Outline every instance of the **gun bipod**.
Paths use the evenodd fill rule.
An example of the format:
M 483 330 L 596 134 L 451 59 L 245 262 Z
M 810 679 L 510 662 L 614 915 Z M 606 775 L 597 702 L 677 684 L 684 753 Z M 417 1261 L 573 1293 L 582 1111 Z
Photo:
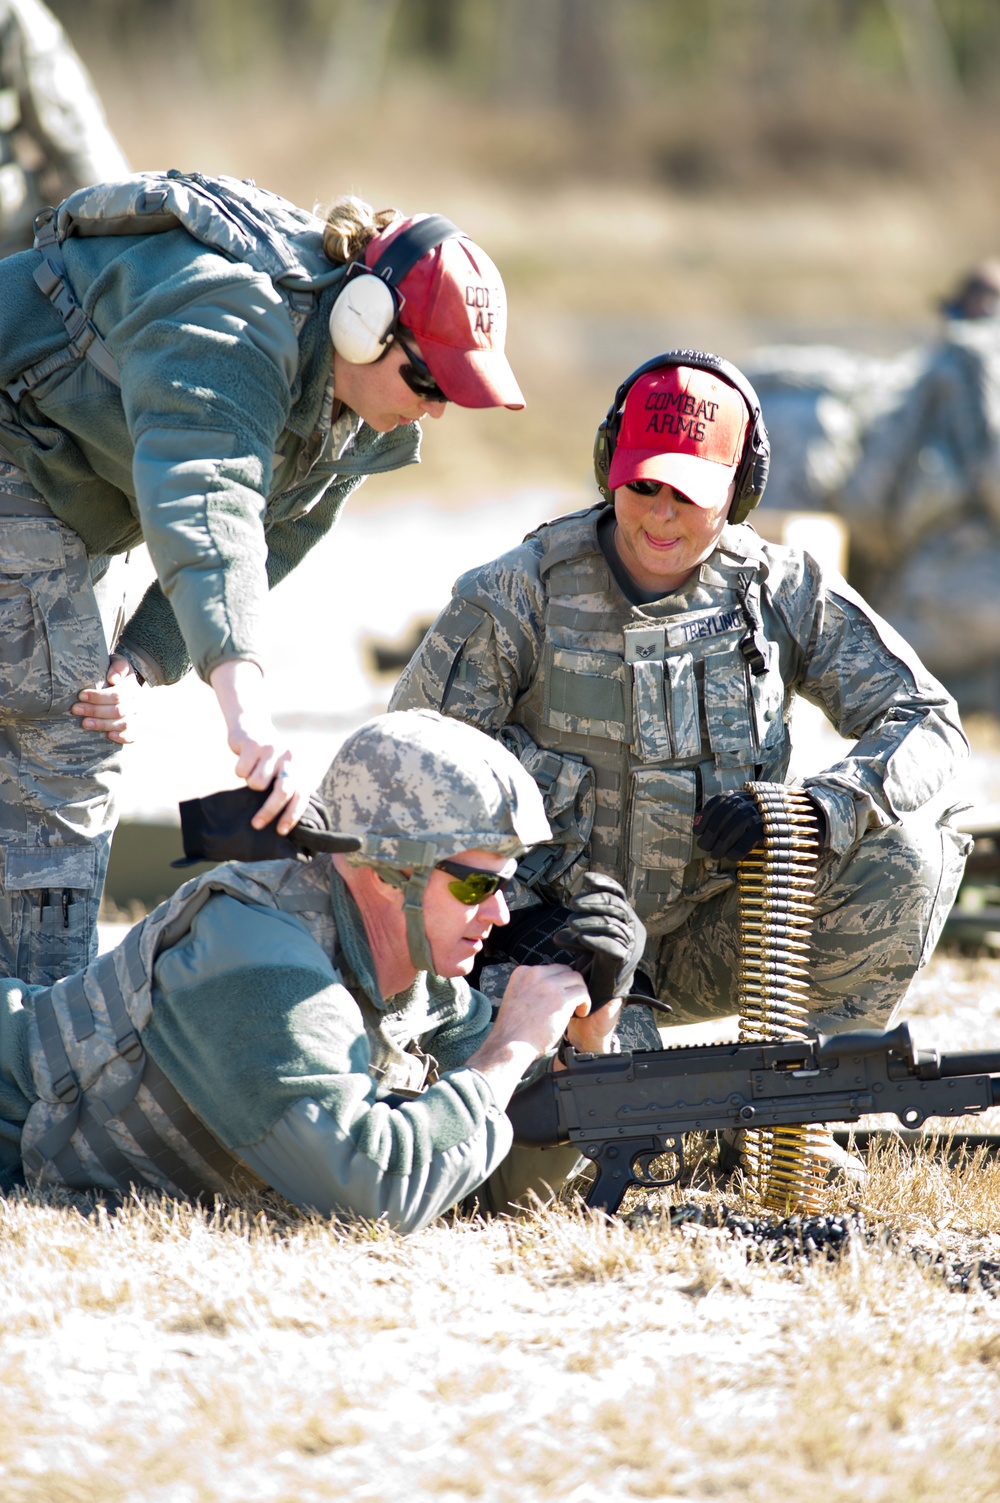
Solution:
M 985 1149 L 987 1157 L 1000 1156 L 1000 1132 L 952 1132 L 946 1129 L 928 1131 L 923 1128 L 900 1128 L 851 1129 L 835 1129 L 832 1134 L 835 1143 L 844 1148 L 853 1148 L 864 1154 L 877 1145 L 895 1142 L 913 1151 L 922 1145 L 938 1149 L 943 1143 L 947 1145 L 949 1157 L 957 1156 L 960 1151 Z

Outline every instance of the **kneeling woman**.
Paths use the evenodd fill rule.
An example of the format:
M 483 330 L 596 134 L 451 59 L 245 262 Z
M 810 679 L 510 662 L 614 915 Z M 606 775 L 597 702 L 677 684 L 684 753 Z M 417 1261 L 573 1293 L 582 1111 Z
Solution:
M 762 837 L 764 827 L 744 784 L 787 781 L 791 750 L 789 711 L 796 694 L 820 706 L 836 729 L 854 743 L 839 761 L 803 781 L 822 830 L 806 1022 L 826 1033 L 890 1020 L 918 967 L 929 957 L 960 880 L 967 840 L 947 818 L 947 786 L 968 753 L 954 703 L 902 639 L 841 578 L 801 550 L 766 543 L 748 522 L 767 482 L 768 440 L 757 396 L 737 368 L 716 356 L 676 350 L 654 358 L 623 381 L 597 434 L 595 469 L 601 499 L 589 509 L 542 526 L 508 554 L 466 574 L 402 677 L 392 706 L 435 708 L 499 737 L 537 778 L 557 840 L 528 856 L 518 872 L 525 889 L 497 949 L 523 960 L 517 930 L 529 933 L 535 958 L 541 958 L 539 931 L 557 932 L 559 912 L 546 924 L 541 909 L 566 903 L 589 870 L 620 880 L 648 932 L 644 966 L 651 991 L 681 1024 L 735 1012 L 740 963 L 736 865 Z

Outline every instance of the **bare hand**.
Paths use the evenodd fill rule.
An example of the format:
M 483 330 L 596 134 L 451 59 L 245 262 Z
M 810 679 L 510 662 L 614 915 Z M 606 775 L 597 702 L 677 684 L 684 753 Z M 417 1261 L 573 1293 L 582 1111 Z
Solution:
M 139 710 L 138 697 L 141 687 L 130 664 L 122 657 L 112 656 L 104 683 L 81 689 L 78 701 L 71 708 L 71 713 L 81 718 L 82 728 L 105 735 L 108 740 L 122 744 L 130 744 L 135 740 Z
M 262 829 L 277 818 L 277 833 L 287 835 L 307 806 L 310 788 L 299 786 L 292 760 L 292 751 L 279 742 L 272 723 L 261 671 L 253 662 L 230 660 L 218 665 L 211 673 L 210 680 L 226 721 L 228 744 L 237 758 L 235 772 L 252 789 L 263 790 L 274 784 L 271 794 L 250 822 L 255 829 Z
M 493 1036 L 520 1040 L 533 1047 L 536 1057 L 555 1049 L 574 1013 L 583 1016 L 590 1011 L 590 1000 L 585 983 L 578 973 L 563 964 L 537 966 L 520 966 L 512 973 L 493 1027 Z
M 621 998 L 609 1002 L 595 1012 L 583 1014 L 578 1009 L 567 1025 L 566 1036 L 570 1045 L 579 1052 L 598 1054 L 607 1054 L 623 1005 Z
M 468 1062 L 489 1080 L 498 1105 L 505 1105 L 525 1071 L 540 1057 L 555 1049 L 575 1012 L 582 1016 L 589 1012 L 590 1000 L 585 983 L 578 973 L 563 965 L 517 967 L 512 974 L 489 1036 Z

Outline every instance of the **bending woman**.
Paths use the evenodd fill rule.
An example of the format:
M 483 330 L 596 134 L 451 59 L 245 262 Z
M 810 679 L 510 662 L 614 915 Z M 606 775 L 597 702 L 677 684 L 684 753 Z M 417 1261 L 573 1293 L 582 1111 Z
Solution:
M 0 916 L 0 971 L 44 984 L 86 964 L 95 949 L 97 912 L 115 819 L 114 798 L 129 686 L 175 682 L 192 665 L 216 692 L 239 779 L 271 793 L 254 822 L 288 833 L 305 804 L 288 748 L 274 733 L 262 668 L 266 595 L 332 526 L 347 496 L 367 475 L 417 461 L 422 417 L 440 418 L 447 404 L 520 408 L 524 402 L 503 351 L 507 310 L 502 280 L 488 256 L 439 216 L 376 213 L 358 199 L 339 199 L 322 220 L 248 184 L 176 174 L 146 174 L 75 193 L 56 214 L 40 215 L 35 249 L 0 262 L 0 841 L 4 863 Z M 107 640 L 94 593 L 110 559 L 146 540 L 158 578 L 121 632 Z

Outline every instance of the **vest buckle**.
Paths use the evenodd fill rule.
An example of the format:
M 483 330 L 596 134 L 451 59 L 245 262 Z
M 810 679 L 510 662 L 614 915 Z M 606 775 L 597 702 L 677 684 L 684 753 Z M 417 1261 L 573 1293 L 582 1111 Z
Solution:
M 62 1105 L 71 1106 L 79 1100 L 81 1094 L 78 1082 L 72 1072 L 67 1072 L 58 1079 L 53 1081 L 53 1091 Z
M 144 1056 L 144 1050 L 141 1042 L 134 1030 L 130 1029 L 126 1034 L 116 1039 L 116 1048 L 119 1056 L 132 1064 L 136 1063 Z

